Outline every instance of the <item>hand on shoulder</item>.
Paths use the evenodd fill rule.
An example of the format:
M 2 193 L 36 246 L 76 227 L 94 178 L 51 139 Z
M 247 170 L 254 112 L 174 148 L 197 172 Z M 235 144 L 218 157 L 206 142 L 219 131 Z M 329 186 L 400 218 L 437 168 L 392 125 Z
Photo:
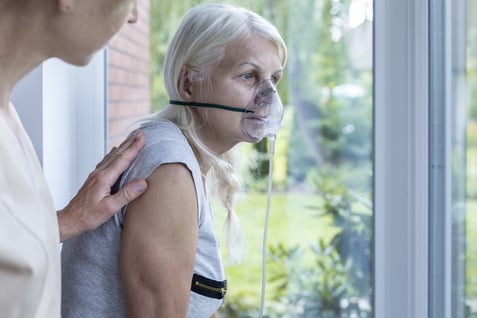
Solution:
M 145 180 L 134 180 L 124 186 L 116 194 L 111 194 L 111 188 L 116 181 L 126 169 L 144 146 L 144 136 L 143 132 L 139 130 L 136 134 L 132 135 L 128 138 L 117 148 L 113 148 L 103 159 L 90 174 L 77 194 L 64 209 L 58 212 L 58 219 L 60 234 L 60 240 L 63 241 L 87 231 L 92 230 L 101 225 L 116 213 L 126 204 L 140 196 L 147 189 L 147 184 Z

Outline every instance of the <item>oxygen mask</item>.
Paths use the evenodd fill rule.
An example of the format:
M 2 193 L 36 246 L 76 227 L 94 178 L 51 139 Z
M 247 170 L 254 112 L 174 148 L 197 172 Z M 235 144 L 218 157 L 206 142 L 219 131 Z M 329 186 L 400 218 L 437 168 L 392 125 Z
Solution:
M 264 80 L 257 87 L 255 93 L 245 109 L 242 122 L 242 129 L 244 133 L 254 141 L 258 141 L 267 136 L 276 135 L 280 128 L 284 113 L 284 109 L 279 95 L 274 85 L 271 80 Z

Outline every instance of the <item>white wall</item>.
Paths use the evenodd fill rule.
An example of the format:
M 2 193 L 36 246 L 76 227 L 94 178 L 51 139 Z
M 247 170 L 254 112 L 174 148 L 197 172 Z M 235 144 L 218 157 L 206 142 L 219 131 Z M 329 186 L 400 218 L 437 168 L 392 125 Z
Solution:
M 31 138 L 40 160 L 57 209 L 63 208 L 75 194 L 89 173 L 104 155 L 106 135 L 106 89 L 105 50 L 97 54 L 89 65 L 85 67 L 76 67 L 68 65 L 57 59 L 48 60 L 28 75 L 17 85 L 12 96 L 12 100 L 18 111 L 26 129 Z

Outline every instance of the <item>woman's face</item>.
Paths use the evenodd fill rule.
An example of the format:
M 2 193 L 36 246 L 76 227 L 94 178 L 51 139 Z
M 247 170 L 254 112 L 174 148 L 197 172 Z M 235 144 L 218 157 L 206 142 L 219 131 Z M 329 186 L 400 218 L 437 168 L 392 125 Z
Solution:
M 63 22 L 59 25 L 61 29 L 59 31 L 62 36 L 59 45 L 61 45 L 59 57 L 67 62 L 77 65 L 83 65 L 88 63 L 94 53 L 101 49 L 120 29 L 126 22 L 134 24 L 137 20 L 137 0 L 80 0 L 74 1 L 70 11 L 63 14 Z
M 210 85 L 206 92 L 201 91 L 195 99 L 199 102 L 218 104 L 240 108 L 245 108 L 255 95 L 258 84 L 268 79 L 276 86 L 282 75 L 283 69 L 278 50 L 274 43 L 257 35 L 254 35 L 248 38 L 229 45 L 226 49 L 223 60 L 212 69 L 210 76 Z M 244 134 L 242 128 L 243 113 L 211 108 L 197 108 L 197 113 L 204 124 L 199 127 L 198 132 L 202 140 L 213 150 L 219 153 L 225 152 L 236 144 L 242 141 L 257 142 Z

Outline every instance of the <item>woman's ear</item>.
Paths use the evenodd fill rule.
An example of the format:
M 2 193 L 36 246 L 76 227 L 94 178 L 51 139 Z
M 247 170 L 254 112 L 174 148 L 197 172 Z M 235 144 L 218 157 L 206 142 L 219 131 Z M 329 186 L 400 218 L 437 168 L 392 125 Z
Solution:
M 188 101 L 192 100 L 193 93 L 193 89 L 192 76 L 190 68 L 188 66 L 184 65 L 181 70 L 178 83 L 178 90 L 179 94 L 183 99 L 184 101 Z

